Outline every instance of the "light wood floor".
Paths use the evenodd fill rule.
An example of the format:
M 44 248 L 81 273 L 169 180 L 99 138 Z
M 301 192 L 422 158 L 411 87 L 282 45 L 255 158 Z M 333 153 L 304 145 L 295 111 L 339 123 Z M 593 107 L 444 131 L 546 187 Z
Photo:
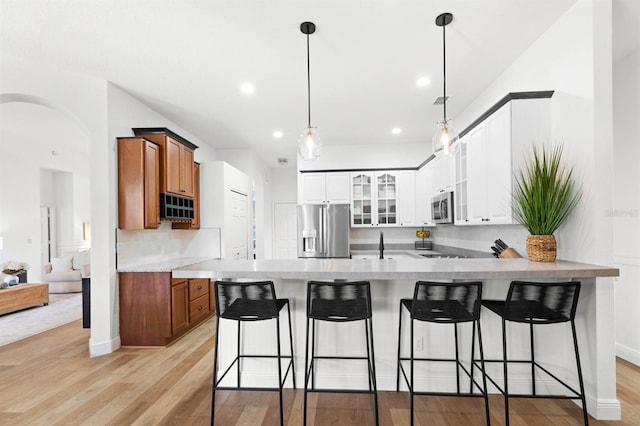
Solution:
M 204 425 L 209 423 L 214 319 L 210 320 L 167 349 L 122 349 L 112 354 L 94 358 L 88 356 L 88 332 L 78 321 L 21 341 L 0 348 L 0 425 L 40 424 L 45 425 L 72 425 L 77 424 L 108 425 Z M 274 392 L 220 392 L 217 399 L 216 425 L 278 425 L 278 394 Z M 309 425 L 373 425 L 372 401 L 369 395 L 348 395 L 310 394 Z M 416 425 L 484 425 L 484 413 L 481 399 L 418 397 L 416 401 Z M 527 400 L 512 401 L 511 425 L 581 425 L 581 410 L 571 401 Z M 601 422 L 591 419 L 590 425 L 640 425 L 640 368 L 618 359 L 618 397 L 622 402 L 624 422 Z M 409 401 L 407 393 L 380 392 L 380 425 L 407 425 L 409 421 Z M 285 393 L 285 422 L 289 425 L 302 425 L 302 409 L 303 391 L 288 389 Z M 501 396 L 491 396 L 492 424 L 503 425 L 503 406 Z

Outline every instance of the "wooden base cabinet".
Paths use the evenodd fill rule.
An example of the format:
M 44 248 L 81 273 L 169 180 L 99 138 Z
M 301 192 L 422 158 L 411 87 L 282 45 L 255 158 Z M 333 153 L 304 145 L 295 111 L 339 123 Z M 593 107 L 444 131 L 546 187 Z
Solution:
M 195 279 L 173 278 L 171 272 L 120 272 L 119 277 L 120 329 L 121 342 L 123 346 L 167 346 L 193 328 L 214 313 L 210 306 L 210 280 L 201 278 Z

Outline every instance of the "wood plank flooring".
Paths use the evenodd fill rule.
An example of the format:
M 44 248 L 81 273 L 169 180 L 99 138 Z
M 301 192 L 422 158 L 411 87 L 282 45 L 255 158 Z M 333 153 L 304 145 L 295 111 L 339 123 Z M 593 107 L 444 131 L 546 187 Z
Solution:
M 112 354 L 94 358 L 88 356 L 88 331 L 77 321 L 0 348 L 0 425 L 80 425 L 204 425 L 209 424 L 214 322 L 212 318 L 167 349 L 122 349 Z M 279 425 L 278 392 L 219 392 L 217 398 L 216 425 Z M 368 395 L 310 394 L 308 425 L 374 425 L 372 397 Z M 416 397 L 416 425 L 484 425 L 484 413 L 482 399 L 423 397 Z M 571 401 L 512 399 L 511 425 L 582 425 L 582 411 Z M 622 360 L 617 360 L 618 396 L 622 403 L 624 421 L 618 422 L 590 421 L 590 425 L 640 425 L 640 368 Z M 379 392 L 380 425 L 409 425 L 409 398 L 407 393 Z M 284 400 L 286 425 L 302 425 L 303 390 L 286 390 Z M 491 420 L 494 425 L 504 425 L 502 397 L 493 394 L 491 398 Z

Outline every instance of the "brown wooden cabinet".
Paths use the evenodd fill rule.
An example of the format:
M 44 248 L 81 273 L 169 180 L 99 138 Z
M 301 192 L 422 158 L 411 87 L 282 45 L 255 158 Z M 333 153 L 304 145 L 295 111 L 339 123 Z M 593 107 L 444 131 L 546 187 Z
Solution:
M 189 309 L 189 289 L 187 280 L 178 279 L 173 279 L 171 289 L 171 301 L 172 309 L 171 313 L 172 327 L 172 333 L 176 334 L 187 328 L 189 325 L 190 320 Z
M 136 230 L 157 228 L 160 222 L 159 176 L 160 172 L 160 149 L 158 145 L 141 137 L 133 138 L 118 138 L 117 148 L 118 152 L 118 200 L 119 228 Z
M 194 191 L 194 217 L 191 221 L 187 222 L 172 222 L 172 229 L 200 229 L 200 167 L 199 163 L 194 163 L 193 171 Z
M 123 346 L 166 346 L 199 324 L 213 313 L 210 308 L 210 280 L 199 278 L 195 279 L 173 278 L 171 272 L 119 272 L 119 283 L 120 338 Z
M 136 136 L 142 136 L 160 145 L 161 174 L 160 172 L 160 192 L 189 197 L 194 197 L 194 191 L 193 169 L 194 165 L 194 151 L 197 146 L 166 128 L 134 128 L 133 130 Z

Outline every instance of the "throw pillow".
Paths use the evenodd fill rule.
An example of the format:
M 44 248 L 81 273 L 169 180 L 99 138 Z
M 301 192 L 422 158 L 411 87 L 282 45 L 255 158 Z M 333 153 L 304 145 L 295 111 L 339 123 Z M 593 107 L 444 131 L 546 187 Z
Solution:
M 90 252 L 91 251 L 87 250 L 85 251 L 81 251 L 75 252 L 72 254 L 73 258 L 72 264 L 72 268 L 76 270 L 81 270 L 83 266 L 89 264 L 90 262 Z
M 52 272 L 61 272 L 68 271 L 72 269 L 72 256 L 68 256 L 63 258 L 51 258 L 50 262 L 52 267 Z

